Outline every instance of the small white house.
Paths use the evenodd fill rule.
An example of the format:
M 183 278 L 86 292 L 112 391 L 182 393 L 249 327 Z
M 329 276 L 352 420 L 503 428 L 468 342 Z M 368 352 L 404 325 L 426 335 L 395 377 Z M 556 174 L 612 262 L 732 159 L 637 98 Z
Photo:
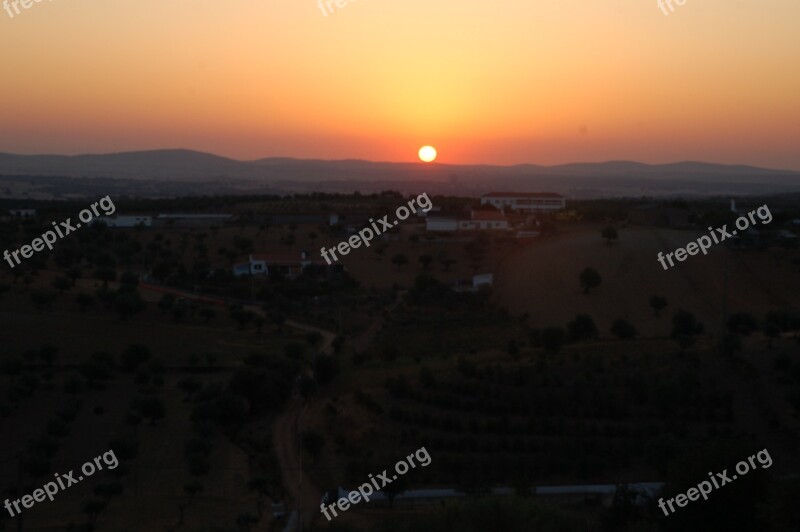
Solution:
M 323 266 L 326 264 L 322 260 L 310 259 L 306 251 L 302 251 L 298 254 L 292 254 L 288 253 L 263 255 L 261 254 L 251 254 L 246 262 L 238 263 L 233 266 L 233 275 L 238 277 L 247 275 L 256 276 L 268 275 L 271 271 L 282 274 L 290 278 L 298 277 L 307 268 L 311 266 Z
M 450 232 L 457 231 L 459 227 L 459 219 L 457 216 L 437 214 L 435 215 L 429 214 L 426 218 L 426 231 L 433 231 Z
M 493 274 L 489 273 L 485 274 L 478 274 L 473 276 L 472 280 L 473 288 L 479 288 L 482 286 L 493 286 Z
M 233 275 L 237 277 L 248 275 L 257 276 L 266 275 L 268 271 L 267 269 L 266 260 L 254 257 L 253 255 L 250 255 L 248 261 L 243 263 L 238 263 L 233 266 Z

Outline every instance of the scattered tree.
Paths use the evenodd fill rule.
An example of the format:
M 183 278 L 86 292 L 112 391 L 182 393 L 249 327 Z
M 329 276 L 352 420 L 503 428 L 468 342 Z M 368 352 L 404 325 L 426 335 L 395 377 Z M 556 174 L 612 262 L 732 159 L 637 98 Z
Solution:
M 693 314 L 683 310 L 680 310 L 673 315 L 673 327 L 671 333 L 671 337 L 678 342 L 682 352 L 687 348 L 694 344 L 695 340 L 695 336 L 701 334 L 705 328 L 698 322 Z
M 151 396 L 147 396 L 139 399 L 132 405 L 142 416 L 150 420 L 151 425 L 155 425 L 156 421 L 163 419 L 166 415 L 166 409 L 162 400 L 157 397 Z
M 391 262 L 397 266 L 398 270 L 399 272 L 401 268 L 401 267 L 407 264 L 408 264 L 408 258 L 403 254 L 397 254 L 392 258 Z
M 660 312 L 668 305 L 666 298 L 659 296 L 652 296 L 650 300 L 650 305 L 653 309 L 656 317 L 660 317 Z
M 67 290 L 69 290 L 72 286 L 72 282 L 68 277 L 62 276 L 57 276 L 53 281 L 52 286 L 56 289 L 62 294 Z
M 567 328 L 570 340 L 573 341 L 581 341 L 598 337 L 598 330 L 591 316 L 584 314 L 580 314 L 567 324 Z
M 601 284 L 601 277 L 595 269 L 587 267 L 581 273 L 579 277 L 580 279 L 580 283 L 583 289 L 583 294 L 588 294 L 591 288 L 595 288 Z
M 613 323 L 609 331 L 618 338 L 623 340 L 635 338 L 637 334 L 636 329 L 628 322 L 622 319 L 616 319 Z
M 433 262 L 434 258 L 432 255 L 428 254 L 424 254 L 420 256 L 418 260 L 422 265 L 424 271 L 428 271 L 430 267 Z
M 565 340 L 566 334 L 563 328 L 559 327 L 548 327 L 541 331 L 541 343 L 546 352 L 553 354 L 557 354 L 560 350 Z
M 618 233 L 616 227 L 610 226 L 603 229 L 601 233 L 602 237 L 606 239 L 607 245 L 611 244 L 613 240 L 618 240 Z
M 748 336 L 752 333 L 758 330 L 758 323 L 756 319 L 752 314 L 746 313 L 736 313 L 731 315 L 730 315 L 727 321 L 727 327 L 730 333 L 742 336 Z
M 80 312 L 86 312 L 87 308 L 95 304 L 95 299 L 89 294 L 82 292 L 75 295 L 75 301 L 80 307 Z
M 741 350 L 742 346 L 740 337 L 738 335 L 731 333 L 723 335 L 719 342 L 718 349 L 720 353 L 725 356 L 733 356 L 737 352 Z

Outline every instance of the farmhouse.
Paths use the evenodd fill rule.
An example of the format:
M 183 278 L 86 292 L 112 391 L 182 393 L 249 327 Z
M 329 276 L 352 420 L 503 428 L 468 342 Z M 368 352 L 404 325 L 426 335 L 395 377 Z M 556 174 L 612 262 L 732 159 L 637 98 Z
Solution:
M 250 254 L 248 260 L 244 262 L 238 263 L 233 266 L 233 274 L 238 277 L 247 275 L 258 276 L 268 275 L 271 273 L 277 273 L 289 278 L 297 277 L 309 268 L 317 268 L 323 270 L 328 266 L 322 261 L 310 259 L 304 250 L 299 255 L 289 254 Z
M 504 192 L 493 192 L 481 196 L 481 205 L 491 205 L 500 210 L 507 208 L 517 212 L 536 213 L 553 212 L 565 209 L 565 199 L 562 195 L 555 193 L 526 193 Z

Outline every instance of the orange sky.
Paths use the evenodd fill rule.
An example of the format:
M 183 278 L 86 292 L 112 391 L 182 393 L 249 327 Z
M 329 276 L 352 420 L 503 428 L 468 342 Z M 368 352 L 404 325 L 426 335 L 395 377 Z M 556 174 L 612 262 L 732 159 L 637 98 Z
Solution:
M 190 148 L 238 158 L 277 156 L 412 161 L 423 143 L 437 146 L 440 162 L 508 164 L 526 162 L 545 164 L 623 159 L 655 163 L 696 160 L 800 169 L 800 0 L 689 0 L 666 17 L 653 0 L 356 0 L 324 17 L 314 0 L 45 0 L 11 18 L 0 9 L 0 151 L 22 153 L 86 153 L 161 148 Z

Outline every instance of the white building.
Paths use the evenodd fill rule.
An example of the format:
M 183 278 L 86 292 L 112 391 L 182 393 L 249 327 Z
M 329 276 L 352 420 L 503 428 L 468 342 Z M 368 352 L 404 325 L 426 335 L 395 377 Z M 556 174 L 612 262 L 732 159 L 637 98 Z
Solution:
M 429 214 L 426 218 L 426 230 L 444 232 L 486 230 L 493 231 L 503 231 L 509 229 L 509 224 L 507 219 L 503 213 L 499 211 L 487 211 L 473 210 L 466 214 L 452 214 L 448 215 L 440 214 Z
M 459 217 L 454 215 L 430 214 L 426 217 L 426 230 L 429 231 L 452 232 L 457 231 L 459 224 Z
M 553 212 L 565 209 L 565 198 L 559 194 L 555 193 L 509 193 L 493 192 L 481 196 L 481 205 L 491 205 L 501 210 L 507 207 L 514 211 L 529 212 Z
M 472 281 L 473 288 L 477 289 L 483 286 L 493 286 L 493 274 L 489 273 L 485 274 L 478 274 L 473 276 Z
M 232 271 L 233 275 L 238 277 L 247 275 L 254 276 L 258 276 L 269 275 L 272 271 L 280 273 L 289 278 L 294 278 L 302 274 L 305 269 L 311 266 L 319 267 L 326 264 L 321 260 L 309 258 L 307 251 L 302 251 L 298 254 L 287 253 L 273 254 L 250 254 L 247 261 L 235 264 Z
M 36 209 L 10 209 L 9 214 L 13 217 L 35 217 L 37 213 Z
M 138 226 L 151 227 L 153 222 L 152 216 L 129 215 L 127 216 L 103 217 L 95 218 L 91 223 L 101 222 L 109 227 L 122 228 L 133 228 Z
M 233 275 L 237 277 L 248 275 L 256 276 L 259 275 L 266 275 L 268 271 L 266 264 L 266 260 L 262 258 L 257 258 L 250 254 L 248 262 L 238 263 L 233 266 Z

